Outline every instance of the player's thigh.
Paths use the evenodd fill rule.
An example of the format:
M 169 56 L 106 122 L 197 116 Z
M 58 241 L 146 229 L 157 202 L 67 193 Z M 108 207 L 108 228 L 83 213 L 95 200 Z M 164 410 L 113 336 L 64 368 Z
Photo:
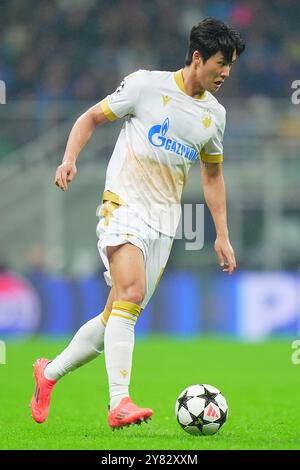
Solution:
M 173 242 L 173 238 L 167 237 L 160 237 L 159 239 L 155 240 L 151 244 L 149 248 L 149 252 L 147 261 L 146 266 L 146 294 L 142 304 L 142 308 L 145 308 L 150 299 L 154 293 L 161 279 L 171 252 Z
M 146 277 L 144 256 L 142 250 L 136 246 L 130 243 L 126 243 L 118 246 L 107 246 L 107 252 L 112 280 L 113 286 L 115 290 L 115 295 L 118 296 L 122 292 L 133 287 L 145 293 L 146 285 Z

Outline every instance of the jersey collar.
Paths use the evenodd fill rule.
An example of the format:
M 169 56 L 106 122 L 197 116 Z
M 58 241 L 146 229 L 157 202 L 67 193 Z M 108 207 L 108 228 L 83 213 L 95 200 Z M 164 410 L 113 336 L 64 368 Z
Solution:
M 177 85 L 182 92 L 189 96 L 186 91 L 184 84 L 182 71 L 184 70 L 182 69 L 179 70 L 175 72 L 174 73 L 174 78 Z M 206 91 L 205 91 L 200 95 L 195 99 L 203 100 L 206 96 Z

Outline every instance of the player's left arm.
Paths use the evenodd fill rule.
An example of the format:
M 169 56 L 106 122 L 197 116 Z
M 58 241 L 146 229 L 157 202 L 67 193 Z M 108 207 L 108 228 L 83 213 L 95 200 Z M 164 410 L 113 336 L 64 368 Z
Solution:
M 223 271 L 232 274 L 236 267 L 236 263 L 234 251 L 229 240 L 227 221 L 226 196 L 225 186 L 222 169 L 222 163 L 210 163 L 201 161 L 201 174 L 203 189 L 205 200 L 211 213 L 215 225 L 216 233 L 215 249 L 218 259 L 220 265 L 223 269 Z

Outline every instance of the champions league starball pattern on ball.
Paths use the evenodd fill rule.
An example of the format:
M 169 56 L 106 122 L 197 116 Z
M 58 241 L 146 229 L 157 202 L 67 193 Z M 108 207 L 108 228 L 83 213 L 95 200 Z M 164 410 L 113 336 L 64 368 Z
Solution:
M 176 402 L 175 409 L 175 414 L 178 422 L 183 429 L 190 434 L 197 435 L 211 435 L 217 433 L 226 421 L 228 416 L 228 406 L 225 398 L 217 388 L 211 385 L 204 384 L 188 386 L 179 396 Z

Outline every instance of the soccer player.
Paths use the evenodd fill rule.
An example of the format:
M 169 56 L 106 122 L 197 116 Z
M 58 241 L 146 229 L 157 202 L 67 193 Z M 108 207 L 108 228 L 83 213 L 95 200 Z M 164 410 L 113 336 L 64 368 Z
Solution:
M 63 376 L 104 352 L 109 385 L 110 399 L 108 422 L 112 429 L 143 422 L 151 417 L 152 409 L 141 408 L 132 402 L 129 395 L 135 325 L 157 286 L 168 259 L 180 216 L 180 200 L 190 167 L 196 160 L 200 160 L 204 196 L 213 218 L 216 231 L 215 249 L 219 262 L 225 273 L 231 274 L 236 268 L 235 255 L 229 240 L 226 213 L 226 201 L 224 181 L 222 173 L 223 149 L 222 143 L 225 126 L 225 109 L 214 96 L 229 76 L 232 65 L 246 47 L 239 34 L 220 21 L 208 17 L 192 29 L 184 68 L 175 72 L 139 70 L 125 78 L 115 91 L 78 118 L 70 133 L 62 163 L 56 170 L 55 184 L 65 192 L 76 174 L 76 159 L 99 124 L 125 117 L 125 122 L 119 136 L 109 163 L 97 230 L 99 251 L 107 271 L 103 274 L 111 288 L 103 312 L 82 326 L 64 351 L 53 360 L 39 359 L 34 364 L 36 387 L 31 403 L 32 416 L 39 424 L 48 417 L 51 393 L 56 382 Z

